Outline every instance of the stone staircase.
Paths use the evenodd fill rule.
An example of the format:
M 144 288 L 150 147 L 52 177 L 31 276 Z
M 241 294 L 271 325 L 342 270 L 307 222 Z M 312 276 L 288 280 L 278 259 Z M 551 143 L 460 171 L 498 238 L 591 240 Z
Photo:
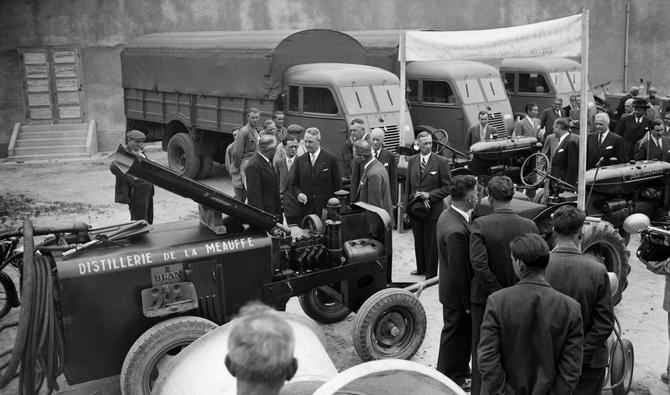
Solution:
M 37 160 L 87 159 L 97 152 L 97 136 L 95 120 L 87 123 L 71 124 L 37 125 L 27 125 L 15 124 L 9 144 L 7 161 L 19 162 Z

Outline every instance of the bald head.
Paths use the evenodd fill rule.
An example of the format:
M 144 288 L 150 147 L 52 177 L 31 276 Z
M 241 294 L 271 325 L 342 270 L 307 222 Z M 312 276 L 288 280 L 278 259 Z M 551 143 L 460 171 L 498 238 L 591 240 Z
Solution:
M 632 86 L 630 90 L 630 94 L 633 96 L 637 96 L 639 94 L 639 90 L 638 86 Z
M 372 156 L 372 149 L 370 144 L 365 140 L 358 140 L 354 142 L 354 148 L 356 155 L 363 158 L 364 162 L 367 162 Z

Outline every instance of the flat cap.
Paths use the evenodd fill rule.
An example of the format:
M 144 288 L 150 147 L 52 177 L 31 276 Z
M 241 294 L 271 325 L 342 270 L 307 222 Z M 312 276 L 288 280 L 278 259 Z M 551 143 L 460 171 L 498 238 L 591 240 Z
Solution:
M 146 139 L 146 135 L 140 131 L 138 130 L 132 130 L 127 133 L 127 137 L 128 139 L 139 140 L 144 140 Z
M 287 133 L 292 134 L 298 134 L 303 132 L 306 130 L 301 126 L 296 124 L 292 124 L 287 127 Z

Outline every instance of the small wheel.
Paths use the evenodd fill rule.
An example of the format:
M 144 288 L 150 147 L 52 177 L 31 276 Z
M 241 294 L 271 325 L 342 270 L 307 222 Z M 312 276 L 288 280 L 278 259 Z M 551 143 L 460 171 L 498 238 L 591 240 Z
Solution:
M 613 395 L 625 395 L 629 392 L 632 380 L 634 365 L 634 349 L 632 343 L 627 339 L 622 339 L 623 349 L 617 340 L 614 343 L 614 347 L 610 369 L 611 375 L 611 385 L 614 385 L 620 382 L 620 384 L 612 389 Z
M 356 352 L 363 361 L 391 358 L 404 359 L 410 359 L 420 348 L 426 333 L 427 321 L 425 311 L 419 300 L 411 293 L 405 290 L 396 288 L 388 288 L 373 294 L 360 308 L 355 318 L 353 330 L 353 342 Z
M 549 160 L 547 156 L 540 152 L 536 152 L 527 157 L 522 164 L 520 172 L 520 177 L 523 185 L 529 188 L 536 188 L 544 182 L 548 175 L 548 168 Z
M 631 269 L 628 262 L 629 252 L 626 248 L 624 240 L 616 229 L 609 222 L 603 221 L 598 222 L 586 222 L 583 228 L 581 245 L 583 253 L 591 255 L 606 266 L 608 272 L 613 272 L 618 276 L 619 284 L 617 291 L 612 296 L 612 302 L 614 306 L 622 300 L 622 292 L 626 289 L 628 282 L 627 277 Z
M 213 167 L 213 157 L 211 156 L 205 156 L 201 155 L 199 156 L 200 162 L 200 169 L 198 173 L 195 178 L 198 179 L 206 179 L 210 174 Z
M 316 288 L 305 294 L 299 296 L 299 302 L 301 307 L 305 314 L 317 322 L 327 324 L 339 322 L 345 319 L 350 314 L 350 310 L 340 302 L 328 295 L 323 291 Z
M 314 233 L 323 234 L 325 233 L 325 228 L 322 221 L 317 215 L 313 214 L 309 214 L 302 219 L 301 227 L 304 229 L 308 229 Z
M 156 382 L 162 374 L 166 373 L 166 369 L 170 362 L 181 350 L 200 337 L 219 326 L 214 323 L 201 317 L 187 316 L 182 316 L 169 319 L 155 325 L 142 334 L 134 343 L 125 357 L 120 376 L 121 392 L 125 395 L 148 395 Z
M 194 178 L 200 172 L 200 158 L 197 154 L 193 140 L 187 133 L 178 133 L 171 137 L 168 143 L 167 151 L 169 167 L 173 170 L 182 175 L 189 178 Z

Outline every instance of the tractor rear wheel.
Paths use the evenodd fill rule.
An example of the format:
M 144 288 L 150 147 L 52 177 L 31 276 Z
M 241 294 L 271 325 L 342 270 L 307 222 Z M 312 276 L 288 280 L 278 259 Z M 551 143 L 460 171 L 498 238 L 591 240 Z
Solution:
M 621 300 L 623 291 L 626 289 L 628 282 L 627 277 L 631 268 L 628 262 L 629 253 L 626 249 L 625 242 L 617 230 L 609 223 L 609 222 L 602 221 L 598 222 L 585 222 L 582 234 L 582 252 L 586 254 L 590 254 L 606 266 L 608 272 L 613 272 L 617 275 L 619 283 L 617 292 L 612 295 L 612 301 L 614 305 L 618 304 Z
M 203 318 L 192 316 L 182 316 L 169 319 L 159 323 L 150 328 L 137 339 L 126 355 L 120 375 L 121 392 L 125 395 L 148 395 L 156 382 L 162 375 L 166 374 L 169 363 L 181 350 L 203 335 L 218 327 L 215 323 Z
M 170 169 L 188 178 L 193 178 L 197 176 L 200 170 L 200 158 L 197 154 L 193 140 L 187 133 L 177 133 L 171 137 L 168 143 L 167 150 L 168 161 Z
M 299 295 L 299 302 L 303 311 L 304 311 L 307 316 L 320 323 L 327 324 L 339 322 L 345 319 L 350 314 L 350 310 L 340 302 L 328 295 L 323 291 L 317 288 L 316 288 L 303 295 Z

